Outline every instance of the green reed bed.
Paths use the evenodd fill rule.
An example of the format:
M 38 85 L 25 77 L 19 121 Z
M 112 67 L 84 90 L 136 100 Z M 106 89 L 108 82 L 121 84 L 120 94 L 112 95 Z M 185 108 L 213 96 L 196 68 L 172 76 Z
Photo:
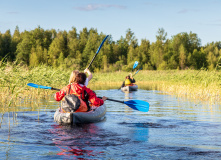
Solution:
M 186 70 L 182 71 L 176 70 L 170 70 L 168 71 L 141 71 L 134 77 L 139 87 L 140 88 L 154 90 L 158 90 L 163 91 L 169 94 L 174 95 L 181 97 L 185 97 L 193 99 L 214 102 L 221 102 L 221 71 L 203 71 Z M 125 76 L 129 73 L 123 72 L 117 72 L 115 73 L 100 73 L 94 74 L 94 78 L 90 85 L 95 84 L 114 85 L 113 88 L 118 88 L 121 84 Z
M 64 83 L 64 85 L 66 84 L 64 80 L 68 78 L 63 75 L 62 74 L 62 70 L 57 69 L 55 70 L 49 67 L 42 66 L 33 69 L 29 69 L 24 67 L 12 66 L 5 66 L 0 68 L 0 88 L 1 104 L 0 106 L 1 112 L 14 111 L 16 110 L 17 106 L 22 105 L 28 104 L 28 102 L 35 102 L 40 99 L 44 98 L 47 99 L 53 92 L 54 91 L 32 88 L 27 86 L 27 83 L 34 83 L 38 84 L 47 85 L 60 84 Z
M 1 99 L 0 112 L 16 111 L 17 106 L 21 106 L 30 103 L 37 103 L 41 99 L 47 99 L 51 98 L 51 95 L 57 91 L 46 90 L 44 89 L 38 89 L 27 86 L 27 83 L 34 83 L 38 84 L 57 88 L 61 88 L 68 84 L 69 77 L 71 73 L 72 69 L 67 69 L 59 68 L 55 69 L 51 67 L 45 66 L 40 66 L 32 69 L 28 69 L 28 68 L 10 65 L 0 66 L 0 95 Z M 199 71 L 187 70 L 183 71 L 173 70 L 168 71 L 140 71 L 135 77 L 135 78 L 140 89 L 159 90 L 165 92 L 172 95 L 194 99 L 211 101 L 212 102 L 220 102 L 221 100 L 220 96 L 221 92 L 221 72 L 217 71 Z M 93 73 L 93 78 L 90 82 L 88 87 L 94 90 L 103 89 L 119 89 L 123 81 L 128 74 L 128 72 L 115 72 L 113 73 Z M 34 111 L 36 106 L 35 104 L 33 109 Z

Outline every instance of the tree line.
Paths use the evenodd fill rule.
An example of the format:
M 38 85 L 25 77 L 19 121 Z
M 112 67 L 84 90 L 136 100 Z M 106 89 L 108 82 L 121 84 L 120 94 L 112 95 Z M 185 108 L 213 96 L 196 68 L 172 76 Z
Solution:
M 182 70 L 187 69 L 193 69 L 198 70 L 203 68 L 211 70 L 219 68 L 221 53 L 221 42 L 213 42 L 209 43 L 204 46 L 201 46 L 201 42 L 196 33 L 189 33 L 183 32 L 173 36 L 171 38 L 167 38 L 167 34 L 163 28 L 159 28 L 156 37 L 156 41 L 151 43 L 146 39 L 142 39 L 140 45 L 139 45 L 134 33 L 130 28 L 126 31 L 125 37 L 121 36 L 119 40 L 113 42 L 111 34 L 105 42 L 98 55 L 92 65 L 90 70 L 97 72 L 101 71 L 108 72 L 120 70 L 130 71 L 135 61 L 138 61 L 140 66 L 145 70 L 163 70 L 178 69 Z M 33 30 L 29 31 L 20 32 L 18 26 L 15 29 L 13 35 L 12 35 L 9 29 L 4 33 L 0 33 L 0 62 L 7 62 L 19 65 L 26 65 L 29 67 L 34 67 L 40 65 L 46 65 L 54 67 L 60 67 L 78 69 L 82 70 L 86 68 L 92 59 L 102 41 L 106 35 L 103 33 L 98 33 L 97 29 L 91 28 L 90 29 L 84 28 L 78 33 L 76 28 L 74 27 L 69 31 L 62 31 L 53 29 L 49 30 L 45 30 L 39 26 Z

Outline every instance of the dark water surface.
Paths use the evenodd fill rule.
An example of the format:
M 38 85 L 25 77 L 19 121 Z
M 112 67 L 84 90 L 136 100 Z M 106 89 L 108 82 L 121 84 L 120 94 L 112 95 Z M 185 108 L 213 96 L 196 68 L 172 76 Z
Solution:
M 107 110 L 106 119 L 98 123 L 69 126 L 63 126 L 56 124 L 53 120 L 54 111 L 58 107 L 58 103 L 52 100 L 46 104 L 42 104 L 38 111 L 25 111 L 0 114 L 0 159 L 95 159 L 166 159 L 203 159 L 208 160 L 221 159 L 221 106 L 204 104 L 197 102 L 194 103 L 189 101 L 180 99 L 173 96 L 165 95 L 158 91 L 141 90 L 131 93 L 126 93 L 116 90 L 96 90 L 98 96 L 104 95 L 110 98 L 119 100 L 134 99 L 144 100 L 150 103 L 150 108 L 149 112 L 139 112 L 128 107 L 123 104 L 109 101 L 106 102 Z

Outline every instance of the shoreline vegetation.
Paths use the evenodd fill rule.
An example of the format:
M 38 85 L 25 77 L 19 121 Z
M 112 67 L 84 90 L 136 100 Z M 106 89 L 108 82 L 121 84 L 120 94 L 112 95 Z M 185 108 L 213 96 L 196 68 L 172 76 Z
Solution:
M 213 104 L 216 103 L 220 103 L 221 99 L 221 87 L 220 89 L 221 81 L 221 71 L 189 70 L 160 70 L 156 71 L 150 70 L 142 70 L 134 77 L 138 85 L 139 89 L 156 90 L 161 91 L 166 94 L 174 95 L 178 97 L 191 99 L 192 100 L 208 101 Z M 49 99 L 53 93 L 57 92 L 43 89 L 38 89 L 27 86 L 27 83 L 31 83 L 58 88 L 62 88 L 64 86 L 68 84 L 69 77 L 72 70 L 70 68 L 69 70 L 61 68 L 54 68 L 46 66 L 41 66 L 30 69 L 26 67 L 22 67 L 10 65 L 5 66 L 0 68 L 0 91 L 1 103 L 0 107 L 3 113 L 9 111 L 11 108 L 21 104 L 22 103 L 34 101 L 42 99 Z M 94 90 L 111 89 L 119 89 L 126 76 L 130 73 L 128 72 L 119 71 L 115 72 L 105 72 L 93 73 L 93 77 L 90 82 L 88 87 Z

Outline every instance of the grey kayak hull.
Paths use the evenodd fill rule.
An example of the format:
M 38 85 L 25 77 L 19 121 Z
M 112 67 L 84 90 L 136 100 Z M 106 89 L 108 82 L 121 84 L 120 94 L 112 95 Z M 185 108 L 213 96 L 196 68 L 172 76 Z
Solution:
M 59 107 L 56 111 L 54 115 L 54 121 L 60 124 L 64 124 L 81 123 L 93 123 L 98 122 L 104 120 L 106 113 L 106 107 L 104 103 L 103 105 L 95 109 L 88 112 L 81 112 L 67 113 L 63 113 L 59 112 Z
M 126 86 L 121 88 L 121 89 L 123 92 L 130 91 L 137 91 L 138 87 L 137 85 L 132 85 L 134 86 Z

